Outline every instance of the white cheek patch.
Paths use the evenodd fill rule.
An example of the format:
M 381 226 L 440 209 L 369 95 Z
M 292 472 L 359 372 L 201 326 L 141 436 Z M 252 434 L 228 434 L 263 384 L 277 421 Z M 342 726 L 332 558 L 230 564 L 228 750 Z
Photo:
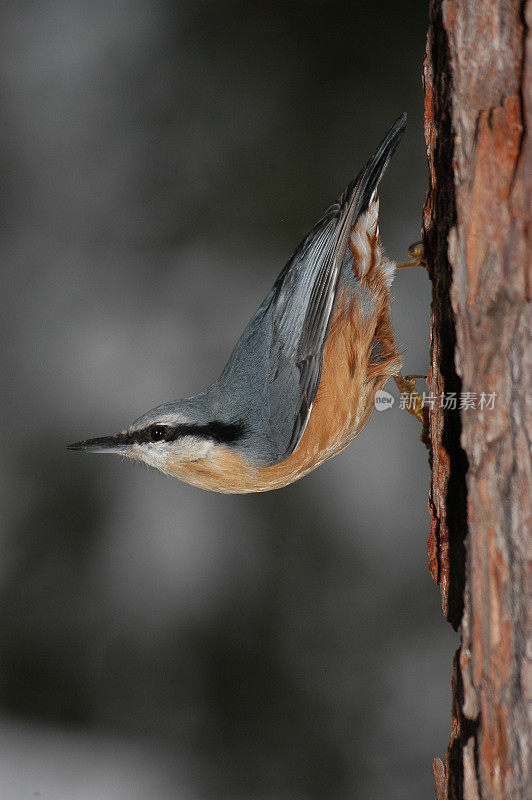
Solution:
M 131 449 L 130 456 L 142 462 L 163 472 L 167 471 L 169 461 L 174 465 L 178 463 L 185 463 L 202 459 L 209 455 L 215 446 L 213 440 L 192 436 L 183 436 L 171 442 L 163 442 L 134 444 Z

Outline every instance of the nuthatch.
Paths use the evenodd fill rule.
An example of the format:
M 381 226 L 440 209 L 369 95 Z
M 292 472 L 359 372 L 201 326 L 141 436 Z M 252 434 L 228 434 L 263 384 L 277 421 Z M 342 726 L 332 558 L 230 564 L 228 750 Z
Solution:
M 393 376 L 398 376 L 401 363 L 390 320 L 391 293 L 396 264 L 386 258 L 379 236 L 377 186 L 407 126 L 405 113 L 391 127 L 371 159 L 299 245 L 237 343 L 220 377 L 200 394 L 163 404 L 144 414 L 118 435 L 87 440 L 70 445 L 68 449 L 121 455 L 133 458 L 199 487 L 225 493 L 242 493 L 272 490 L 292 483 L 344 449 L 365 426 L 373 410 L 376 392 Z

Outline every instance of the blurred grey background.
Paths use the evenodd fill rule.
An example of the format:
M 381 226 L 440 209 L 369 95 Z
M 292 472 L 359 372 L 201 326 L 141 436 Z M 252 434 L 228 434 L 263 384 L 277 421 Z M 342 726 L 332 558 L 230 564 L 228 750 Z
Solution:
M 298 242 L 359 169 L 399 112 L 408 111 L 410 127 L 381 186 L 381 229 L 389 254 L 399 260 L 418 237 L 427 178 L 422 131 L 421 69 L 427 20 L 426 2 L 199 2 L 151 0 L 19 2 L 1 5 L 3 223 L 1 241 L 3 326 L 2 507 L 0 582 L 0 797 L 59 800 L 345 800 L 349 798 L 432 798 L 431 758 L 446 748 L 450 716 L 450 664 L 456 638 L 440 613 L 439 593 L 426 568 L 428 462 L 415 421 L 397 408 L 376 414 L 350 448 L 299 483 L 278 492 L 240 497 L 211 495 L 130 463 L 65 451 L 66 442 L 115 432 L 157 403 L 200 390 L 218 374 L 239 334 Z M 399 273 L 395 285 L 394 321 L 408 372 L 424 372 L 428 365 L 429 284 L 422 270 Z

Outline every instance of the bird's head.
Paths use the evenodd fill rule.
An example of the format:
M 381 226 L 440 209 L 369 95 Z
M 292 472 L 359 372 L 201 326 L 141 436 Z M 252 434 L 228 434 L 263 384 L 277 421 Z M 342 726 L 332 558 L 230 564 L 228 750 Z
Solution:
M 245 425 L 240 421 L 222 421 L 215 416 L 202 401 L 189 398 L 159 406 L 146 413 L 117 435 L 93 438 L 68 445 L 68 449 L 87 452 L 116 454 L 140 461 L 165 473 L 173 474 L 185 480 L 190 479 L 187 475 L 215 468 L 221 456 L 230 453 L 235 455 L 235 448 L 245 437 L 246 432 Z

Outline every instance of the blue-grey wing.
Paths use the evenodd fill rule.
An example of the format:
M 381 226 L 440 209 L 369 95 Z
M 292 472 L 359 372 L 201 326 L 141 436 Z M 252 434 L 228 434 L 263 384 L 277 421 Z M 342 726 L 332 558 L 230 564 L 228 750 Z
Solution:
M 278 432 L 284 428 L 284 451 L 280 458 L 286 458 L 297 446 L 304 432 L 320 382 L 324 348 L 332 318 L 341 268 L 353 224 L 360 215 L 366 211 L 374 196 L 379 182 L 405 129 L 407 118 L 403 114 L 390 129 L 372 159 L 302 242 L 279 277 L 274 287 L 271 309 L 273 324 L 273 337 L 270 352 L 271 365 L 269 386 L 271 423 Z M 284 412 L 285 399 L 291 401 L 295 382 L 297 400 L 293 415 L 282 423 L 279 412 Z
M 332 318 L 341 270 L 352 227 L 357 218 L 366 211 L 375 195 L 379 181 L 406 127 L 406 115 L 402 115 L 389 130 L 375 154 L 355 179 L 300 244 L 279 276 L 270 293 L 240 339 L 222 376 L 234 389 L 244 374 L 248 385 L 249 403 L 262 404 L 252 412 L 261 422 L 264 436 L 270 443 L 269 462 L 282 461 L 295 450 L 305 430 L 320 383 L 324 348 Z
M 331 321 L 341 267 L 352 224 L 353 203 L 333 205 L 298 248 L 275 284 L 269 309 L 272 327 L 272 338 L 269 356 L 268 390 L 271 428 L 279 450 L 279 460 L 285 458 L 297 447 L 308 421 L 320 382 L 324 347 Z

